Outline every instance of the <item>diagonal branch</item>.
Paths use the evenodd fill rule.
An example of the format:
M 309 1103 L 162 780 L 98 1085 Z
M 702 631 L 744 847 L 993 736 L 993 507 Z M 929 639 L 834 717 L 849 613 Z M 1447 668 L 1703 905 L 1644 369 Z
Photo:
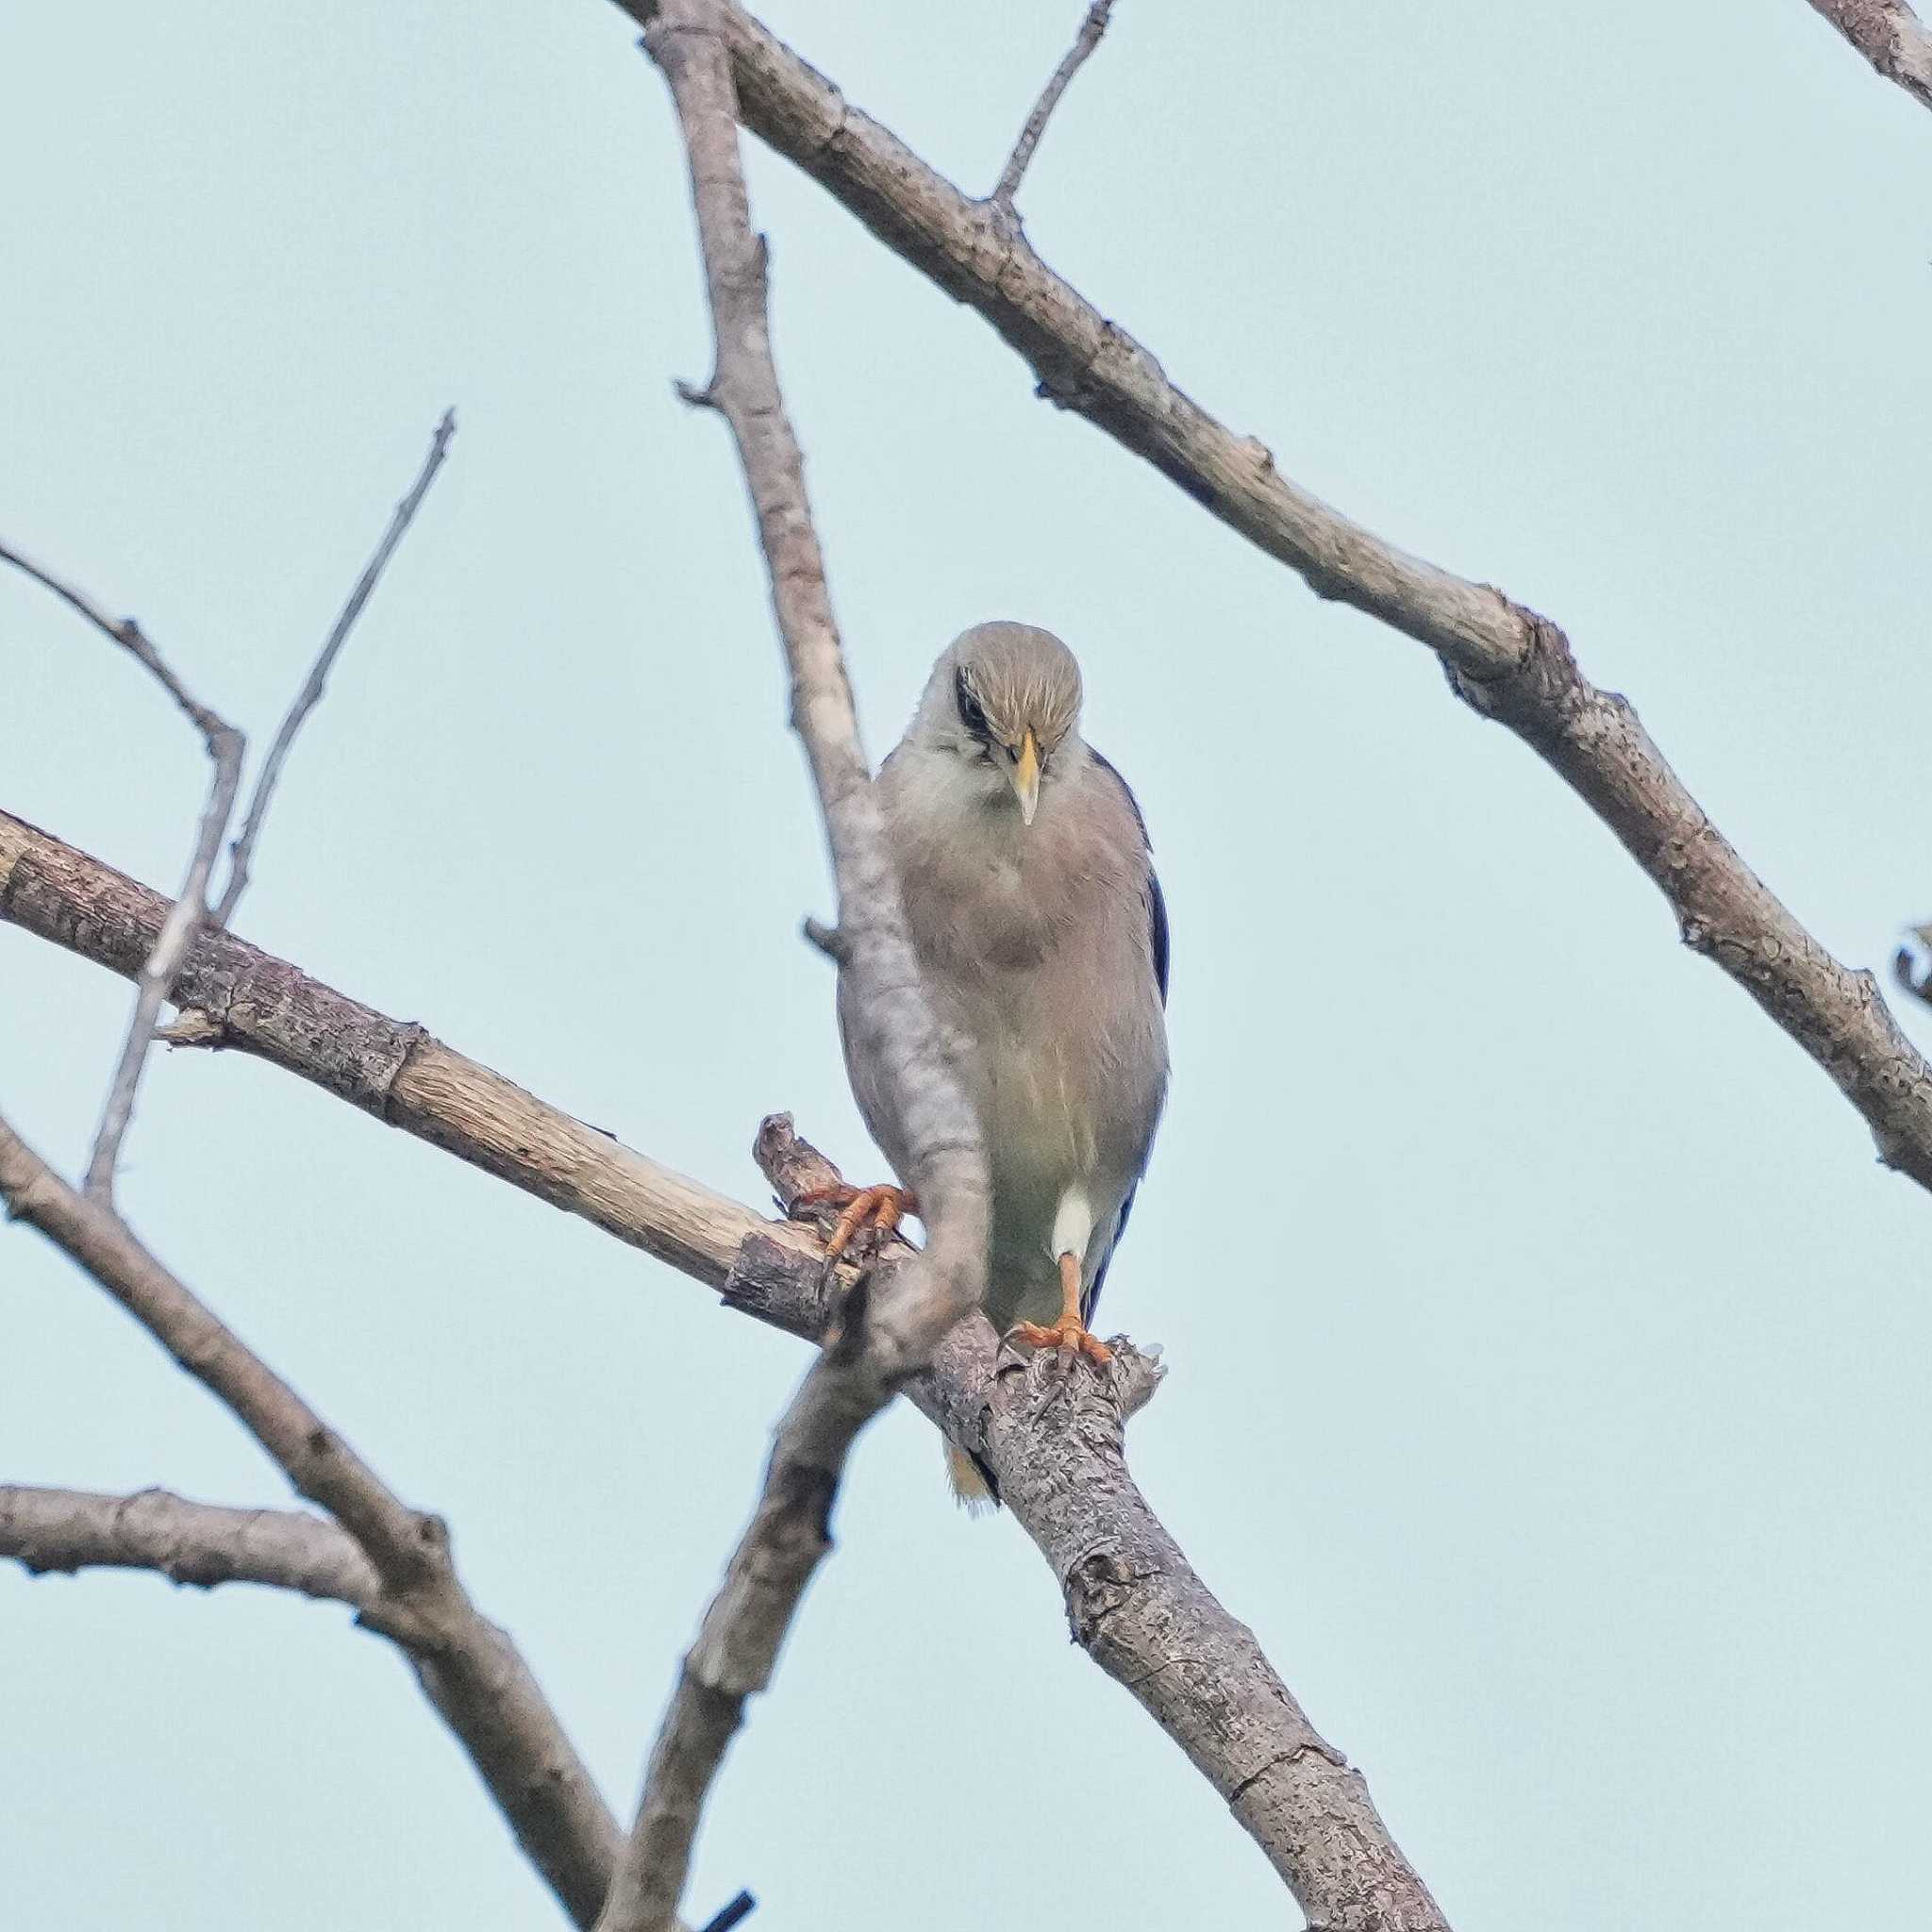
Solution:
M 171 995 L 176 973 L 192 941 L 208 916 L 208 885 L 238 791 L 245 738 L 192 696 L 133 618 L 112 621 L 92 598 L 10 548 L 0 546 L 0 558 L 52 591 L 147 669 L 201 734 L 212 765 L 209 791 L 200 818 L 187 876 L 138 980 L 135 1008 L 120 1053 L 87 1171 L 85 1187 L 91 1197 L 111 1205 L 116 1166 L 161 1008 Z
M 911 1182 L 927 1208 L 928 1246 L 891 1299 L 852 1297 L 840 1341 L 822 1354 L 778 1423 L 759 1500 L 692 1644 L 650 1756 L 637 1818 L 598 1924 L 606 1932 L 671 1932 L 704 1804 L 750 1695 L 766 1689 L 807 1584 L 830 1545 L 829 1521 L 846 1458 L 858 1433 L 982 1297 L 990 1192 L 976 1120 L 952 1068 L 911 945 L 865 758 L 805 484 L 802 454 L 784 405 L 771 351 L 764 242 L 754 234 L 739 147 L 738 113 L 715 0 L 667 0 L 644 42 L 668 81 L 684 140 L 714 334 L 714 374 L 700 400 L 729 425 L 748 486 L 792 687 L 792 722 L 807 749 L 838 887 L 843 972 L 852 978 L 858 1054 L 880 1068 L 911 1150 Z
M 1073 45 L 1042 91 L 1021 131 L 989 202 L 1011 213 L 1019 187 L 1048 121 L 1076 73 L 1097 47 L 1107 28 L 1114 0 L 1092 0 Z
M 397 505 L 389 526 L 351 592 L 279 728 L 258 776 L 240 834 L 231 848 L 231 863 L 225 887 L 211 922 L 225 927 L 250 880 L 250 861 L 283 767 L 298 731 L 324 696 L 329 673 L 358 618 L 409 526 L 445 458 L 456 426 L 454 409 L 446 409 L 433 433 L 429 451 L 410 490 Z
M 1891 80 L 1928 108 L 1932 108 L 1932 32 L 1906 0 L 1810 0 L 1811 6 L 1855 47 L 1882 77 Z
M 334 1430 L 146 1250 L 116 1215 L 71 1188 L 0 1119 L 0 1199 L 9 1216 L 36 1227 L 81 1267 L 243 1424 L 301 1495 L 329 1512 L 361 1554 L 377 1587 L 363 1618 L 408 1651 L 425 1692 L 461 1741 L 525 1851 L 580 1925 L 593 1919 L 616 1852 L 616 1824 L 525 1665 L 504 1633 L 481 1617 L 456 1574 L 443 1522 L 405 1506 Z
M 1131 1482 L 1120 1453 L 1120 1410 L 1131 1406 L 1132 1385 L 1072 1407 L 1035 1382 L 1019 1384 L 983 1317 L 958 1325 L 912 1395 L 923 1410 L 992 1468 L 1008 1508 L 1042 1553 L 1067 1594 L 1075 1637 L 1189 1755 L 1316 1921 L 1342 1932 L 1427 1932 L 1440 1922 L 1419 1904 L 1407 1918 L 1375 1917 L 1371 1874 L 1383 1874 L 1402 1900 L 1427 1900 L 1347 1769 L 1311 1737 L 1307 1719 L 1242 1626 L 1212 1597 Z M 266 1059 L 723 1291 L 727 1307 L 808 1340 L 821 1338 L 837 1310 L 817 1243 L 798 1225 L 770 1220 L 630 1151 L 425 1033 L 378 1013 L 226 934 L 204 934 L 184 973 L 182 989 L 221 1041 Z M 0 917 L 112 970 L 130 973 L 166 903 L 99 861 L 0 812 Z M 786 1199 L 836 1176 L 776 1122 L 759 1138 L 758 1159 Z
M 1050 270 L 1010 222 L 958 191 L 741 8 L 726 7 L 724 29 L 744 125 L 829 191 L 891 249 L 988 321 L 1034 370 L 1041 395 L 1081 415 L 1148 461 L 1219 519 L 1301 575 L 1319 595 L 1350 604 L 1433 649 L 1463 702 L 1515 732 L 1588 804 L 1667 898 L 1685 943 L 1724 970 L 1831 1077 L 1871 1128 L 1881 1160 L 1932 1190 L 1932 1069 L 1901 1034 L 1871 974 L 1843 966 L 1767 889 L 1697 804 L 1622 697 L 1597 689 L 1582 675 L 1560 628 L 1490 588 L 1401 552 L 1281 475 L 1262 442 L 1237 435 L 1172 384 L 1153 355 Z M 649 19 L 652 0 L 621 0 L 634 18 Z

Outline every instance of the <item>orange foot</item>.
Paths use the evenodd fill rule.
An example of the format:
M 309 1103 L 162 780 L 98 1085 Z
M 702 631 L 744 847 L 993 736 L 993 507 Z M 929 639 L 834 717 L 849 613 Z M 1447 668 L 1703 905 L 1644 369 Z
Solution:
M 1113 1356 L 1106 1343 L 1084 1326 L 1076 1313 L 1063 1316 L 1052 1325 L 1044 1325 L 1024 1322 L 1017 1323 L 1008 1333 L 1037 1350 L 1052 1349 L 1060 1353 L 1064 1363 L 1070 1367 L 1074 1355 L 1084 1356 L 1098 1368 L 1109 1364 Z
M 1075 1355 L 1084 1356 L 1099 1369 L 1112 1360 L 1111 1351 L 1087 1328 L 1082 1318 L 1082 1265 L 1080 1257 L 1069 1252 L 1058 1257 L 1062 1296 L 1062 1310 L 1056 1324 L 1048 1325 L 1021 1321 L 1008 1333 L 1038 1350 L 1053 1349 L 1058 1354 L 1062 1369 L 1071 1369 Z
M 838 1207 L 841 1211 L 825 1242 L 825 1258 L 828 1269 L 841 1257 L 861 1228 L 865 1230 L 869 1246 L 875 1252 L 895 1230 L 906 1214 L 918 1214 L 916 1196 L 911 1191 L 890 1184 L 860 1188 L 842 1183 L 805 1192 L 792 1202 L 792 1217 L 799 1218 L 801 1211 L 822 1207 Z

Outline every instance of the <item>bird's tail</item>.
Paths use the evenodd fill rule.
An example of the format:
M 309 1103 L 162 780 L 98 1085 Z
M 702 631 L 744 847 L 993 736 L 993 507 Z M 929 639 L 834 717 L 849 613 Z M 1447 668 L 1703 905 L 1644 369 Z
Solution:
M 991 1512 L 999 1507 L 997 1492 L 987 1472 L 970 1454 L 949 1441 L 944 1445 L 947 1470 L 956 1501 L 972 1516 Z

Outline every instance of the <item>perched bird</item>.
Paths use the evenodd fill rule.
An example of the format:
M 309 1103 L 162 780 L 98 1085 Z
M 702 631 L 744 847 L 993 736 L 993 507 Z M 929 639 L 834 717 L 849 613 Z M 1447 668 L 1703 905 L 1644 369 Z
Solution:
M 1109 1351 L 1090 1330 L 1098 1295 L 1148 1159 L 1167 1088 L 1168 922 L 1142 818 L 1125 781 L 1078 733 L 1082 678 L 1073 652 L 1045 629 L 998 621 L 966 630 L 939 658 L 907 733 L 879 772 L 876 790 L 912 939 L 929 991 L 960 1046 L 959 1068 L 980 1120 L 991 1171 L 992 1214 L 986 1311 L 1002 1333 L 1104 1365 Z M 876 1069 L 856 1048 L 846 984 L 841 980 L 840 1019 L 854 1091 L 872 1133 L 901 1177 L 908 1172 L 908 1150 Z M 884 1229 L 915 1206 L 901 1189 L 849 1190 L 831 1245 L 841 1246 L 861 1224 Z M 984 1488 L 957 1457 L 954 1475 L 962 1494 Z

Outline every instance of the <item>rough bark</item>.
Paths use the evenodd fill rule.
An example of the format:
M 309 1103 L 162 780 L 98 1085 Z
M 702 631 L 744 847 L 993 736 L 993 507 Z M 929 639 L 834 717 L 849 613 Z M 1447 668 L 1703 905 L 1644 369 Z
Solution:
M 203 932 L 182 966 L 175 996 L 201 1023 L 185 1033 L 198 1044 L 247 1051 L 319 1086 L 375 1118 L 412 1133 L 569 1212 L 575 1213 L 699 1279 L 722 1288 L 742 1239 L 771 1224 L 739 1205 L 628 1149 L 440 1041 L 420 1025 L 385 1016 L 227 933 Z M 137 974 L 169 906 L 161 895 L 19 819 L 0 811 L 0 918 L 130 978 Z M 803 1230 L 781 1230 L 778 1237 L 810 1246 Z
M 1932 32 L 1905 0 L 1809 0 L 1815 10 L 1833 25 L 1881 76 L 1892 81 L 1927 108 L 1932 108 Z
M 1002 1351 L 989 1323 L 978 1317 L 956 1326 L 912 1393 L 918 1407 L 993 1471 L 1002 1499 L 1060 1581 L 1073 1639 L 1149 1713 L 1217 1790 L 1301 1904 L 1312 1925 L 1332 1932 L 1443 1932 L 1447 1921 L 1376 1813 L 1361 1774 L 1318 1734 L 1246 1628 L 1215 1599 L 1147 1504 L 1125 1467 L 1124 1422 L 1149 1398 L 1161 1372 L 1122 1336 L 1110 1339 L 1115 1359 L 1108 1376 L 1060 1374 L 1050 1353 L 1024 1362 Z M 744 1257 L 726 1297 L 740 1306 L 793 1309 L 802 1321 L 813 1306 L 809 1270 L 783 1253 L 755 1250 Z M 755 1155 L 782 1201 L 838 1177 L 835 1171 L 777 1115 L 761 1128 Z M 874 1291 L 891 1292 L 889 1265 Z
M 1315 593 L 1359 608 L 1436 651 L 1457 695 L 1527 742 L 1604 822 L 1670 902 L 1685 942 L 1718 965 L 1828 1074 L 1870 1126 L 1883 1162 L 1932 1189 L 1932 1069 L 1900 1033 L 1871 973 L 1848 969 L 1799 924 L 1707 817 L 1622 696 L 1598 690 L 1581 673 L 1562 630 L 1492 589 L 1407 555 L 1282 475 L 1262 441 L 1235 434 L 1174 385 L 1153 355 L 1052 271 L 1001 210 L 967 197 L 740 8 L 727 5 L 723 21 L 744 125 L 826 189 L 891 249 L 987 321 L 1030 365 L 1043 396 L 1091 422 L 1154 466 L 1210 512 L 1302 576 Z M 652 0 L 621 0 L 634 18 L 652 18 Z
M 1152 1385 L 1144 1361 L 1124 1362 L 1120 1379 L 1064 1410 L 1058 1386 L 1024 1375 L 976 1315 L 959 1325 L 909 1392 L 921 1409 L 992 1466 L 1007 1506 L 1060 1578 L 1075 1635 L 1088 1631 L 1089 1653 L 1142 1704 L 1223 1795 L 1319 1925 L 1422 1932 L 1441 1922 L 1359 1793 L 1359 1777 L 1322 1746 L 1245 1632 L 1193 1574 L 1125 1473 L 1109 1399 L 1124 1410 Z M 198 1005 L 219 1014 L 222 1041 L 254 1053 L 658 1257 L 723 1294 L 726 1305 L 794 1335 L 817 1341 L 838 1312 L 849 1276 L 826 1282 L 819 1245 L 802 1225 L 769 1220 L 641 1157 L 453 1050 L 227 935 L 203 934 L 184 970 Z M 139 968 L 142 935 L 166 910 L 160 896 L 21 821 L 0 814 L 0 916 L 124 974 Z M 757 1158 L 786 1199 L 838 1175 L 776 1118 L 760 1136 Z M 1102 1589 L 1120 1596 L 1106 1615 L 1080 1611 Z M 1374 1918 L 1379 1887 L 1394 1901 Z

